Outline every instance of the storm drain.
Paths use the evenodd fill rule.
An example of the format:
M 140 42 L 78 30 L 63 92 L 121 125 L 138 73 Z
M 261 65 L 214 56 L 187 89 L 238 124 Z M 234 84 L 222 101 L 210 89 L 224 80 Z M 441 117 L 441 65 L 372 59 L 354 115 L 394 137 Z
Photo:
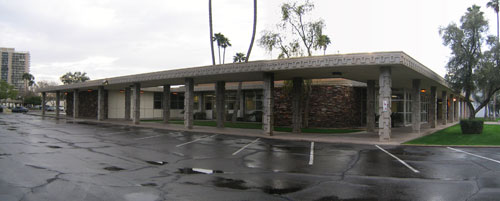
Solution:
M 199 168 L 179 168 L 177 173 L 184 174 L 211 174 L 220 173 L 224 173 L 223 171 L 219 170 L 215 170 Z

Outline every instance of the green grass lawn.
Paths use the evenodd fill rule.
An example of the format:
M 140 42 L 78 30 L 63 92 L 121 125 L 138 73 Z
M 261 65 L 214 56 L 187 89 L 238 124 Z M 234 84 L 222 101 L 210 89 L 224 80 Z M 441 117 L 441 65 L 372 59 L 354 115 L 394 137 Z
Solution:
M 500 125 L 487 125 L 485 124 L 483 128 L 483 134 L 461 134 L 460 125 L 456 125 L 436 132 L 432 134 L 416 139 L 403 143 L 406 144 L 412 144 L 435 145 L 500 145 Z
M 347 133 L 358 132 L 362 130 L 352 129 L 330 129 L 308 128 L 303 128 L 302 131 L 304 133 Z M 232 128 L 255 129 L 262 129 L 262 124 L 260 123 L 248 122 L 234 122 L 236 123 L 228 122 L 224 122 L 224 126 L 228 128 Z M 216 121 L 199 121 L 195 120 L 194 123 L 195 126 L 205 126 L 216 127 Z M 292 132 L 292 128 L 284 127 L 275 127 L 274 130 L 280 132 Z M 169 123 L 176 124 L 182 124 L 185 122 L 182 120 L 170 120 Z M 162 122 L 162 120 L 142 120 L 140 121 L 149 122 Z

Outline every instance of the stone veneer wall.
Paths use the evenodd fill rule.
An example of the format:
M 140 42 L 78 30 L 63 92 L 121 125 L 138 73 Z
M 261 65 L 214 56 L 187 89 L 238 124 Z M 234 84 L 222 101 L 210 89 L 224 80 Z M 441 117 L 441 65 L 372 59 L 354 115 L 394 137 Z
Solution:
M 93 90 L 92 92 L 84 91 L 80 91 L 79 94 L 79 116 L 84 118 L 88 117 L 89 118 L 97 118 L 97 112 L 98 108 L 97 104 L 98 92 L 97 90 Z M 73 92 L 67 93 L 66 100 L 67 105 L 66 110 L 66 115 L 69 116 L 73 116 Z M 104 92 L 104 117 L 107 118 L 108 116 L 108 92 L 106 89 Z
M 312 86 L 313 90 L 310 102 L 309 127 L 341 128 L 348 127 L 357 127 L 361 126 L 361 105 L 363 88 L 346 86 Z M 274 107 L 275 113 L 275 126 L 291 126 L 292 120 L 292 101 L 291 97 L 283 91 L 283 88 L 275 88 L 275 103 Z

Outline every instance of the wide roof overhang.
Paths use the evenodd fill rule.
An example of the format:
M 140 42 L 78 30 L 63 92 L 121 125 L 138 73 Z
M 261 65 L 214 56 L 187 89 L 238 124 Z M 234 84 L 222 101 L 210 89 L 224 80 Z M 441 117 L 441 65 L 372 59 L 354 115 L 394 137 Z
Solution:
M 100 86 L 104 86 L 105 89 L 116 90 L 123 89 L 139 82 L 143 88 L 161 86 L 166 84 L 175 85 L 183 85 L 185 82 L 185 78 L 193 78 L 195 84 L 214 83 L 218 81 L 234 82 L 247 81 L 259 81 L 263 80 L 263 73 L 274 73 L 276 80 L 290 80 L 295 77 L 301 77 L 306 79 L 337 78 L 339 77 L 347 79 L 366 83 L 369 80 L 375 80 L 378 84 L 379 76 L 379 68 L 385 66 L 391 67 L 392 73 L 392 88 L 412 88 L 412 79 L 421 79 L 421 88 L 430 89 L 430 86 L 436 86 L 439 91 L 446 91 L 450 93 L 454 93 L 443 78 L 405 53 L 403 52 L 375 52 L 371 53 L 341 54 L 320 56 L 304 57 L 286 59 L 254 61 L 246 63 L 236 63 L 177 69 L 108 78 L 67 85 L 54 86 L 40 89 L 39 92 L 54 92 L 58 91 L 65 92 L 71 91 L 77 89 L 81 90 L 96 89 Z

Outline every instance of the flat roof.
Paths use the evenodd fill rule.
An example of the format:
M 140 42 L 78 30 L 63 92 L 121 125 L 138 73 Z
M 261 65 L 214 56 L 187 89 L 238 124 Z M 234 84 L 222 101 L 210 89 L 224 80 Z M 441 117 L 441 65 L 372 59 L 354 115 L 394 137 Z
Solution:
M 444 90 L 453 93 L 444 78 L 439 75 L 403 52 L 399 51 L 397 52 L 385 52 L 340 54 L 272 60 L 267 60 L 253 61 L 246 63 L 235 63 L 186 68 L 145 73 L 101 79 L 67 85 L 62 85 L 43 88 L 37 91 L 42 92 L 69 91 L 76 89 L 96 89 L 100 86 L 104 86 L 107 89 L 123 89 L 135 83 L 141 83 L 142 88 L 160 86 L 167 84 L 174 85 L 184 85 L 186 78 L 193 78 L 196 85 L 197 84 L 215 83 L 217 81 L 236 82 L 243 81 L 259 81 L 263 80 L 263 73 L 274 73 L 276 80 L 290 80 L 296 77 L 302 77 L 306 79 L 337 78 L 342 78 L 365 83 L 369 80 L 375 80 L 378 85 L 379 77 L 379 67 L 388 66 L 392 68 L 392 84 L 393 88 L 412 88 L 412 79 L 421 79 L 421 88 L 429 89 L 432 86 L 436 86 L 439 91 Z M 103 84 L 107 81 L 107 85 Z

